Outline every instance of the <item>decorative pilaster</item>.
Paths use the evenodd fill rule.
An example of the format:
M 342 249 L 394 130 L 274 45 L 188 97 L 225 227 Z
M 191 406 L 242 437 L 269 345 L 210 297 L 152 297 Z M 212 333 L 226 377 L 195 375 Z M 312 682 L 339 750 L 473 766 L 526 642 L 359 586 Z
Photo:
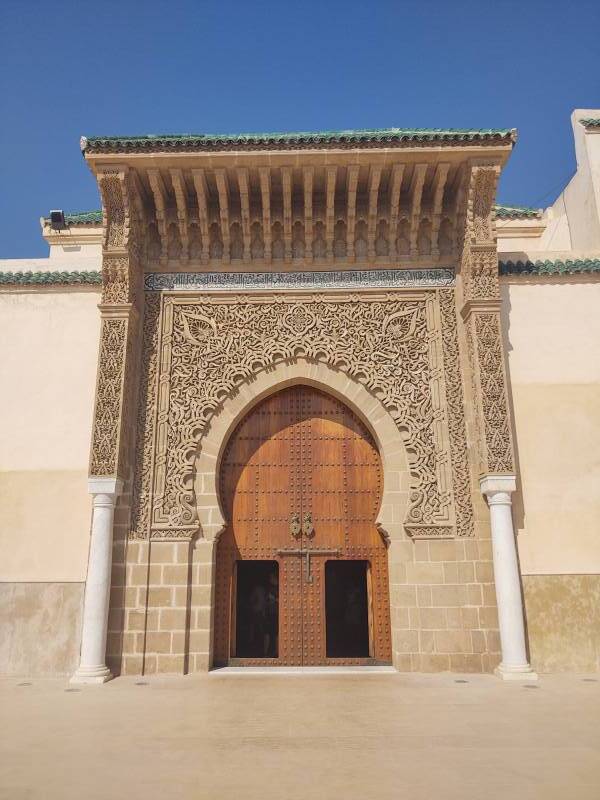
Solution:
M 103 246 L 103 292 L 100 306 L 101 322 L 100 344 L 90 460 L 90 491 L 94 497 L 91 539 L 84 605 L 81 657 L 80 665 L 73 679 L 78 682 L 104 682 L 112 676 L 105 664 L 105 654 L 112 560 L 113 523 L 115 503 L 129 474 L 132 459 L 134 402 L 137 387 L 138 339 L 137 331 L 142 294 L 142 276 L 139 262 L 142 239 L 140 235 L 143 209 L 135 178 L 126 168 L 102 171 L 97 176 L 103 202 L 104 241 Z
M 514 473 L 513 447 L 507 395 L 507 386 L 501 328 L 497 246 L 493 214 L 496 185 L 500 169 L 498 165 L 471 166 L 471 179 L 467 197 L 460 277 L 463 304 L 461 314 L 464 321 L 469 357 L 474 418 L 478 448 L 480 474 Z
M 142 304 L 142 273 L 140 262 L 142 239 L 141 233 L 143 209 L 134 176 L 125 168 L 98 173 L 98 181 L 103 200 L 104 229 L 102 302 L 99 307 L 101 314 L 101 334 L 90 465 L 90 476 L 125 477 L 129 446 L 128 408 L 135 388 L 137 326 Z
M 495 673 L 504 679 L 535 678 L 527 659 L 521 587 L 516 545 L 511 510 L 511 495 L 515 490 L 516 482 L 500 311 L 501 303 L 499 288 L 497 243 L 493 214 L 496 186 L 500 170 L 499 165 L 480 164 L 471 166 L 467 198 L 461 263 L 462 317 L 464 321 L 468 350 L 475 433 L 477 441 L 480 487 L 489 504 L 494 576 L 502 655 L 502 661 Z

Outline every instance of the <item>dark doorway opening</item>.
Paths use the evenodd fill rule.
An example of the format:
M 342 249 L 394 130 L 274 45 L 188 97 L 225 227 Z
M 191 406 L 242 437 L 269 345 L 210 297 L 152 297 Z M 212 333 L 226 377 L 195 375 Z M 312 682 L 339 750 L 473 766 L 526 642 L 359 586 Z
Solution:
M 278 658 L 279 604 L 279 564 L 275 561 L 236 561 L 236 578 L 235 657 L 240 658 Z
M 340 561 L 329 560 L 325 566 L 326 598 L 326 654 L 328 658 L 356 658 L 369 657 L 369 624 L 367 579 L 368 561 Z

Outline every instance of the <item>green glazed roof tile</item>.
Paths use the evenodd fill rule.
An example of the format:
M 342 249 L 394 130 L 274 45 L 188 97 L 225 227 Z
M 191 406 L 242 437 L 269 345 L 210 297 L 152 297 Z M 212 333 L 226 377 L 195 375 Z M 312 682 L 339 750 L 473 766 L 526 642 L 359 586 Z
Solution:
M 102 224 L 102 209 L 82 212 L 65 213 L 65 220 L 67 224 L 74 225 L 97 224 Z
M 101 208 L 96 210 L 77 212 L 65 212 L 65 221 L 67 225 L 93 225 L 102 224 L 102 212 Z M 46 222 L 50 221 L 50 217 L 44 217 Z
M 495 206 L 496 218 L 501 219 L 537 219 L 541 218 L 542 210 L 523 206 L 511 206 L 500 204 Z
M 579 119 L 580 123 L 584 125 L 584 127 L 589 128 L 600 128 L 600 118 L 586 118 L 580 120 Z
M 514 143 L 516 139 L 516 129 L 424 129 L 387 128 L 383 129 L 366 129 L 335 131 L 229 134 L 178 134 L 127 136 L 93 136 L 81 138 L 81 148 L 84 153 L 118 152 L 131 151 L 212 150 L 237 148 L 254 149 L 265 146 L 298 147 L 355 144 L 364 144 L 385 146 L 389 144 L 416 143 L 469 143 L 486 142 Z
M 543 276 L 600 273 L 600 259 L 593 259 L 530 261 L 499 261 L 499 275 L 504 276 L 527 276 L 532 275 Z M 0 285 L 16 286 L 79 285 L 100 285 L 102 281 L 102 275 L 100 271 L 44 272 L 29 272 L 0 272 Z
M 102 277 L 100 271 L 43 272 L 39 271 L 35 272 L 27 271 L 29 272 L 0 272 L 0 285 L 71 285 L 80 284 L 85 285 L 102 284 Z
M 600 259 L 578 259 L 574 260 L 548 260 L 528 261 L 499 261 L 499 273 L 504 276 L 513 275 L 566 275 L 588 273 L 600 273 Z

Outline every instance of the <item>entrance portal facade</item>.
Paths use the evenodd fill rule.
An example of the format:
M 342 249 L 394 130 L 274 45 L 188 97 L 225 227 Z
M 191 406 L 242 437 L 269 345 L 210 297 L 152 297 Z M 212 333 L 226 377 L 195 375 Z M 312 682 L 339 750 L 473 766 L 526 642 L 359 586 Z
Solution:
M 220 484 L 222 504 L 227 524 L 217 543 L 214 663 L 301 665 L 391 663 L 391 644 L 387 548 L 375 525 L 383 494 L 383 468 L 373 438 L 362 422 L 342 402 L 312 387 L 297 384 L 264 399 L 240 422 L 231 436 L 221 461 Z
M 301 664 L 390 660 L 400 670 L 492 671 L 499 664 L 508 675 L 529 675 L 510 501 L 516 479 L 504 359 L 494 212 L 496 183 L 514 142 L 513 132 L 433 132 L 427 137 L 394 129 L 380 136 L 368 131 L 349 136 L 164 140 L 85 140 L 84 148 L 103 197 L 103 284 L 100 345 L 89 480 L 94 506 L 78 681 L 105 681 L 114 673 L 194 672 L 236 659 Z

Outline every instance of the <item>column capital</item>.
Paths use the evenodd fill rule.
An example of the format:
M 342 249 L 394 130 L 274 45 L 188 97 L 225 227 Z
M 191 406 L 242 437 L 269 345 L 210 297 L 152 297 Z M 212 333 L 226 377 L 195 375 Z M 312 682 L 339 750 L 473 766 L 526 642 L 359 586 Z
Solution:
M 516 475 L 507 475 L 491 474 L 480 476 L 480 486 L 481 492 L 490 500 L 495 494 L 509 494 L 508 501 L 510 504 L 510 495 L 516 491 Z
M 105 495 L 114 497 L 115 501 L 122 491 L 123 487 L 123 479 L 116 477 L 90 477 L 88 480 L 88 492 L 93 495 Z

